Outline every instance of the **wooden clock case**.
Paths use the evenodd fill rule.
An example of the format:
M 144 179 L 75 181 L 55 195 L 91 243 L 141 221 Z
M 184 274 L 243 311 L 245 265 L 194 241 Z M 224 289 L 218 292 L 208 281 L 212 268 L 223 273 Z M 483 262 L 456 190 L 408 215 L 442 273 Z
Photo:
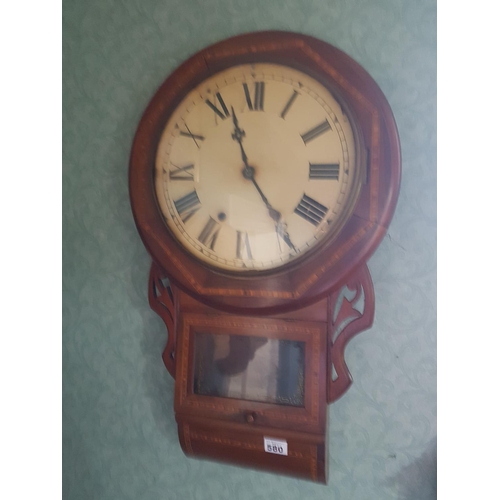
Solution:
M 175 409 L 181 446 L 186 454 L 220 460 L 323 482 L 327 482 L 327 412 L 328 404 L 339 398 L 349 387 L 351 378 L 344 360 L 344 349 L 351 337 L 372 325 L 374 310 L 373 287 L 366 263 L 384 236 L 395 209 L 400 183 L 400 149 L 395 121 L 386 99 L 369 74 L 344 53 L 324 42 L 305 35 L 273 31 L 241 35 L 208 47 L 190 58 L 169 76 L 150 102 L 139 124 L 131 152 L 129 181 L 132 210 L 139 233 L 153 260 L 149 283 L 149 304 L 165 321 L 169 338 L 162 357 L 168 370 L 176 380 Z M 168 230 L 157 204 L 153 180 L 155 156 L 160 135 L 171 113 L 189 91 L 211 75 L 235 64 L 270 62 L 291 66 L 316 78 L 344 105 L 354 127 L 357 142 L 359 167 L 363 172 L 364 180 L 353 212 L 340 231 L 306 255 L 277 270 L 244 275 L 217 270 L 189 255 Z M 195 336 L 203 332 L 269 339 L 294 339 L 304 344 L 304 402 L 301 408 L 279 404 L 197 394 L 193 390 Z M 287 456 L 265 452 L 263 437 L 285 440 L 288 444 Z

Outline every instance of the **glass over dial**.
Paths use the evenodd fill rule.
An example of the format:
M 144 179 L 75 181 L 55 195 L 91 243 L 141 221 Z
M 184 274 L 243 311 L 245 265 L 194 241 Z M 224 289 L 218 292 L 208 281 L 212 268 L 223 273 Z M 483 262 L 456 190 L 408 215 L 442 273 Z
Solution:
M 276 269 L 310 252 L 324 240 L 337 234 L 351 213 L 360 190 L 360 178 L 355 137 L 350 120 L 339 103 L 326 88 L 310 76 L 286 66 L 266 63 L 236 66 L 214 75 L 187 94 L 170 117 L 160 138 L 155 165 L 155 187 L 158 203 L 168 227 L 180 244 L 195 257 L 219 269 L 242 272 Z

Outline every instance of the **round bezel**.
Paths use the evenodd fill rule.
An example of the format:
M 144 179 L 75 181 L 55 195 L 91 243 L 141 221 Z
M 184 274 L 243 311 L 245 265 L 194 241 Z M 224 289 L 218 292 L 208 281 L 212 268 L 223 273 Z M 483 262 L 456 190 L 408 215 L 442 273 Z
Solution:
M 132 210 L 141 237 L 152 258 L 163 268 L 174 283 L 187 293 L 211 306 L 228 311 L 267 314 L 303 307 L 326 295 L 343 279 L 368 259 L 383 238 L 395 208 L 400 182 L 400 151 L 396 125 L 388 103 L 373 79 L 346 54 L 326 43 L 308 36 L 285 32 L 259 32 L 234 37 L 204 49 L 189 59 L 171 74 L 157 92 L 148 106 L 138 126 L 131 153 L 129 179 Z M 241 65 L 262 63 L 280 64 L 301 71 L 320 83 L 342 107 L 349 118 L 355 139 L 358 187 L 343 221 L 312 250 L 277 268 L 243 273 L 217 268 L 189 253 L 167 227 L 155 193 L 155 167 L 158 145 L 168 120 L 188 93 L 205 80 L 227 69 Z
M 187 94 L 169 118 L 160 139 L 155 168 L 155 195 L 170 232 L 189 253 L 221 272 L 250 276 L 262 273 L 274 273 L 286 266 L 300 265 L 301 261 L 337 235 L 351 214 L 358 197 L 364 172 L 361 138 L 345 105 L 338 102 L 327 89 L 306 74 L 284 65 L 264 63 L 233 66 L 212 76 Z M 250 179 L 244 179 L 244 163 L 233 135 L 234 127 L 228 108 L 234 113 L 242 133 L 241 144 L 256 181 L 274 207 L 279 209 L 280 221 L 272 218 Z M 259 109 L 253 109 L 249 88 L 256 87 L 256 80 L 267 100 L 262 99 Z M 313 120 L 319 120 L 320 128 L 315 137 L 303 139 L 298 130 L 318 124 Z M 289 245 L 278 231 L 286 228 Z M 325 164 L 324 158 L 334 158 L 336 163 Z M 311 159 L 316 159 L 315 171 L 311 173 Z M 245 236 L 248 250 L 246 254 L 242 251 Z M 307 211 L 310 201 L 319 205 Z M 219 103 L 215 96 L 222 101 L 224 108 Z

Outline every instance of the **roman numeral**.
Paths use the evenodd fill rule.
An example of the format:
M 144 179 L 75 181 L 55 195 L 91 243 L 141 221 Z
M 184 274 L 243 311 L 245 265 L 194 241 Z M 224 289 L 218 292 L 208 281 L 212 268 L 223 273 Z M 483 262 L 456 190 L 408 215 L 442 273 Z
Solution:
M 195 143 L 198 149 L 200 148 L 198 141 L 204 141 L 205 139 L 203 136 L 195 134 L 192 133 L 187 125 L 186 124 L 186 128 L 187 132 L 182 131 L 181 130 L 180 135 L 186 137 L 190 137 Z
M 238 259 L 244 259 L 243 255 L 246 251 L 246 257 L 249 259 L 253 259 L 250 247 L 248 233 L 244 233 L 237 230 L 237 246 L 236 253 Z
M 329 120 L 326 120 L 320 124 L 312 129 L 301 136 L 305 144 L 316 138 L 326 132 L 332 129 L 331 128 L 331 127 L 328 121 Z
M 177 211 L 181 217 L 181 219 L 185 224 L 200 207 L 200 202 L 195 189 L 193 191 L 173 202 Z
M 182 180 L 193 181 L 195 176 L 191 172 L 194 168 L 194 164 L 190 164 L 183 167 L 178 167 L 174 165 L 175 170 L 169 170 L 169 180 Z
M 328 208 L 311 198 L 304 194 L 302 199 L 294 211 L 298 215 L 307 221 L 313 224 L 313 225 L 318 226 L 325 216 L 328 210 Z
M 264 82 L 255 82 L 254 102 L 252 102 L 249 89 L 247 83 L 243 83 L 244 90 L 247 104 L 250 110 L 263 111 L 264 95 L 264 86 L 265 86 Z
M 284 119 L 290 108 L 299 94 L 295 89 L 292 95 L 286 104 L 282 111 L 280 116 Z
M 203 229 L 197 239 L 204 245 L 208 247 L 213 250 L 220 230 L 220 226 L 211 216 Z
M 212 103 L 210 100 L 206 99 L 206 104 L 223 120 L 229 116 L 229 112 L 219 92 L 218 93 L 217 91 L 216 96 L 222 109 L 222 111 L 218 109 L 217 105 Z
M 314 164 L 310 163 L 310 167 L 309 176 L 310 179 L 332 179 L 339 180 L 339 174 L 340 164 Z

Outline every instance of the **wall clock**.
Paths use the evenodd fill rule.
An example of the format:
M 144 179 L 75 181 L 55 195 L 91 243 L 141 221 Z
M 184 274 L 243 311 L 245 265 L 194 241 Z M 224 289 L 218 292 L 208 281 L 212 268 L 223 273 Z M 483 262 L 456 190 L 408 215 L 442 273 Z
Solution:
M 287 32 L 259 32 L 234 37 L 211 46 L 191 57 L 170 75 L 151 100 L 139 124 L 131 152 L 129 180 L 131 203 L 137 228 L 153 260 L 149 282 L 149 304 L 164 320 L 169 336 L 162 359 L 176 382 L 175 410 L 181 447 L 188 454 L 326 482 L 328 456 L 326 430 L 328 405 L 342 395 L 352 381 L 344 360 L 344 347 L 353 335 L 369 327 L 374 317 L 374 293 L 366 262 L 383 238 L 395 208 L 400 183 L 400 148 L 395 122 L 388 103 L 373 79 L 345 53 L 316 38 Z

